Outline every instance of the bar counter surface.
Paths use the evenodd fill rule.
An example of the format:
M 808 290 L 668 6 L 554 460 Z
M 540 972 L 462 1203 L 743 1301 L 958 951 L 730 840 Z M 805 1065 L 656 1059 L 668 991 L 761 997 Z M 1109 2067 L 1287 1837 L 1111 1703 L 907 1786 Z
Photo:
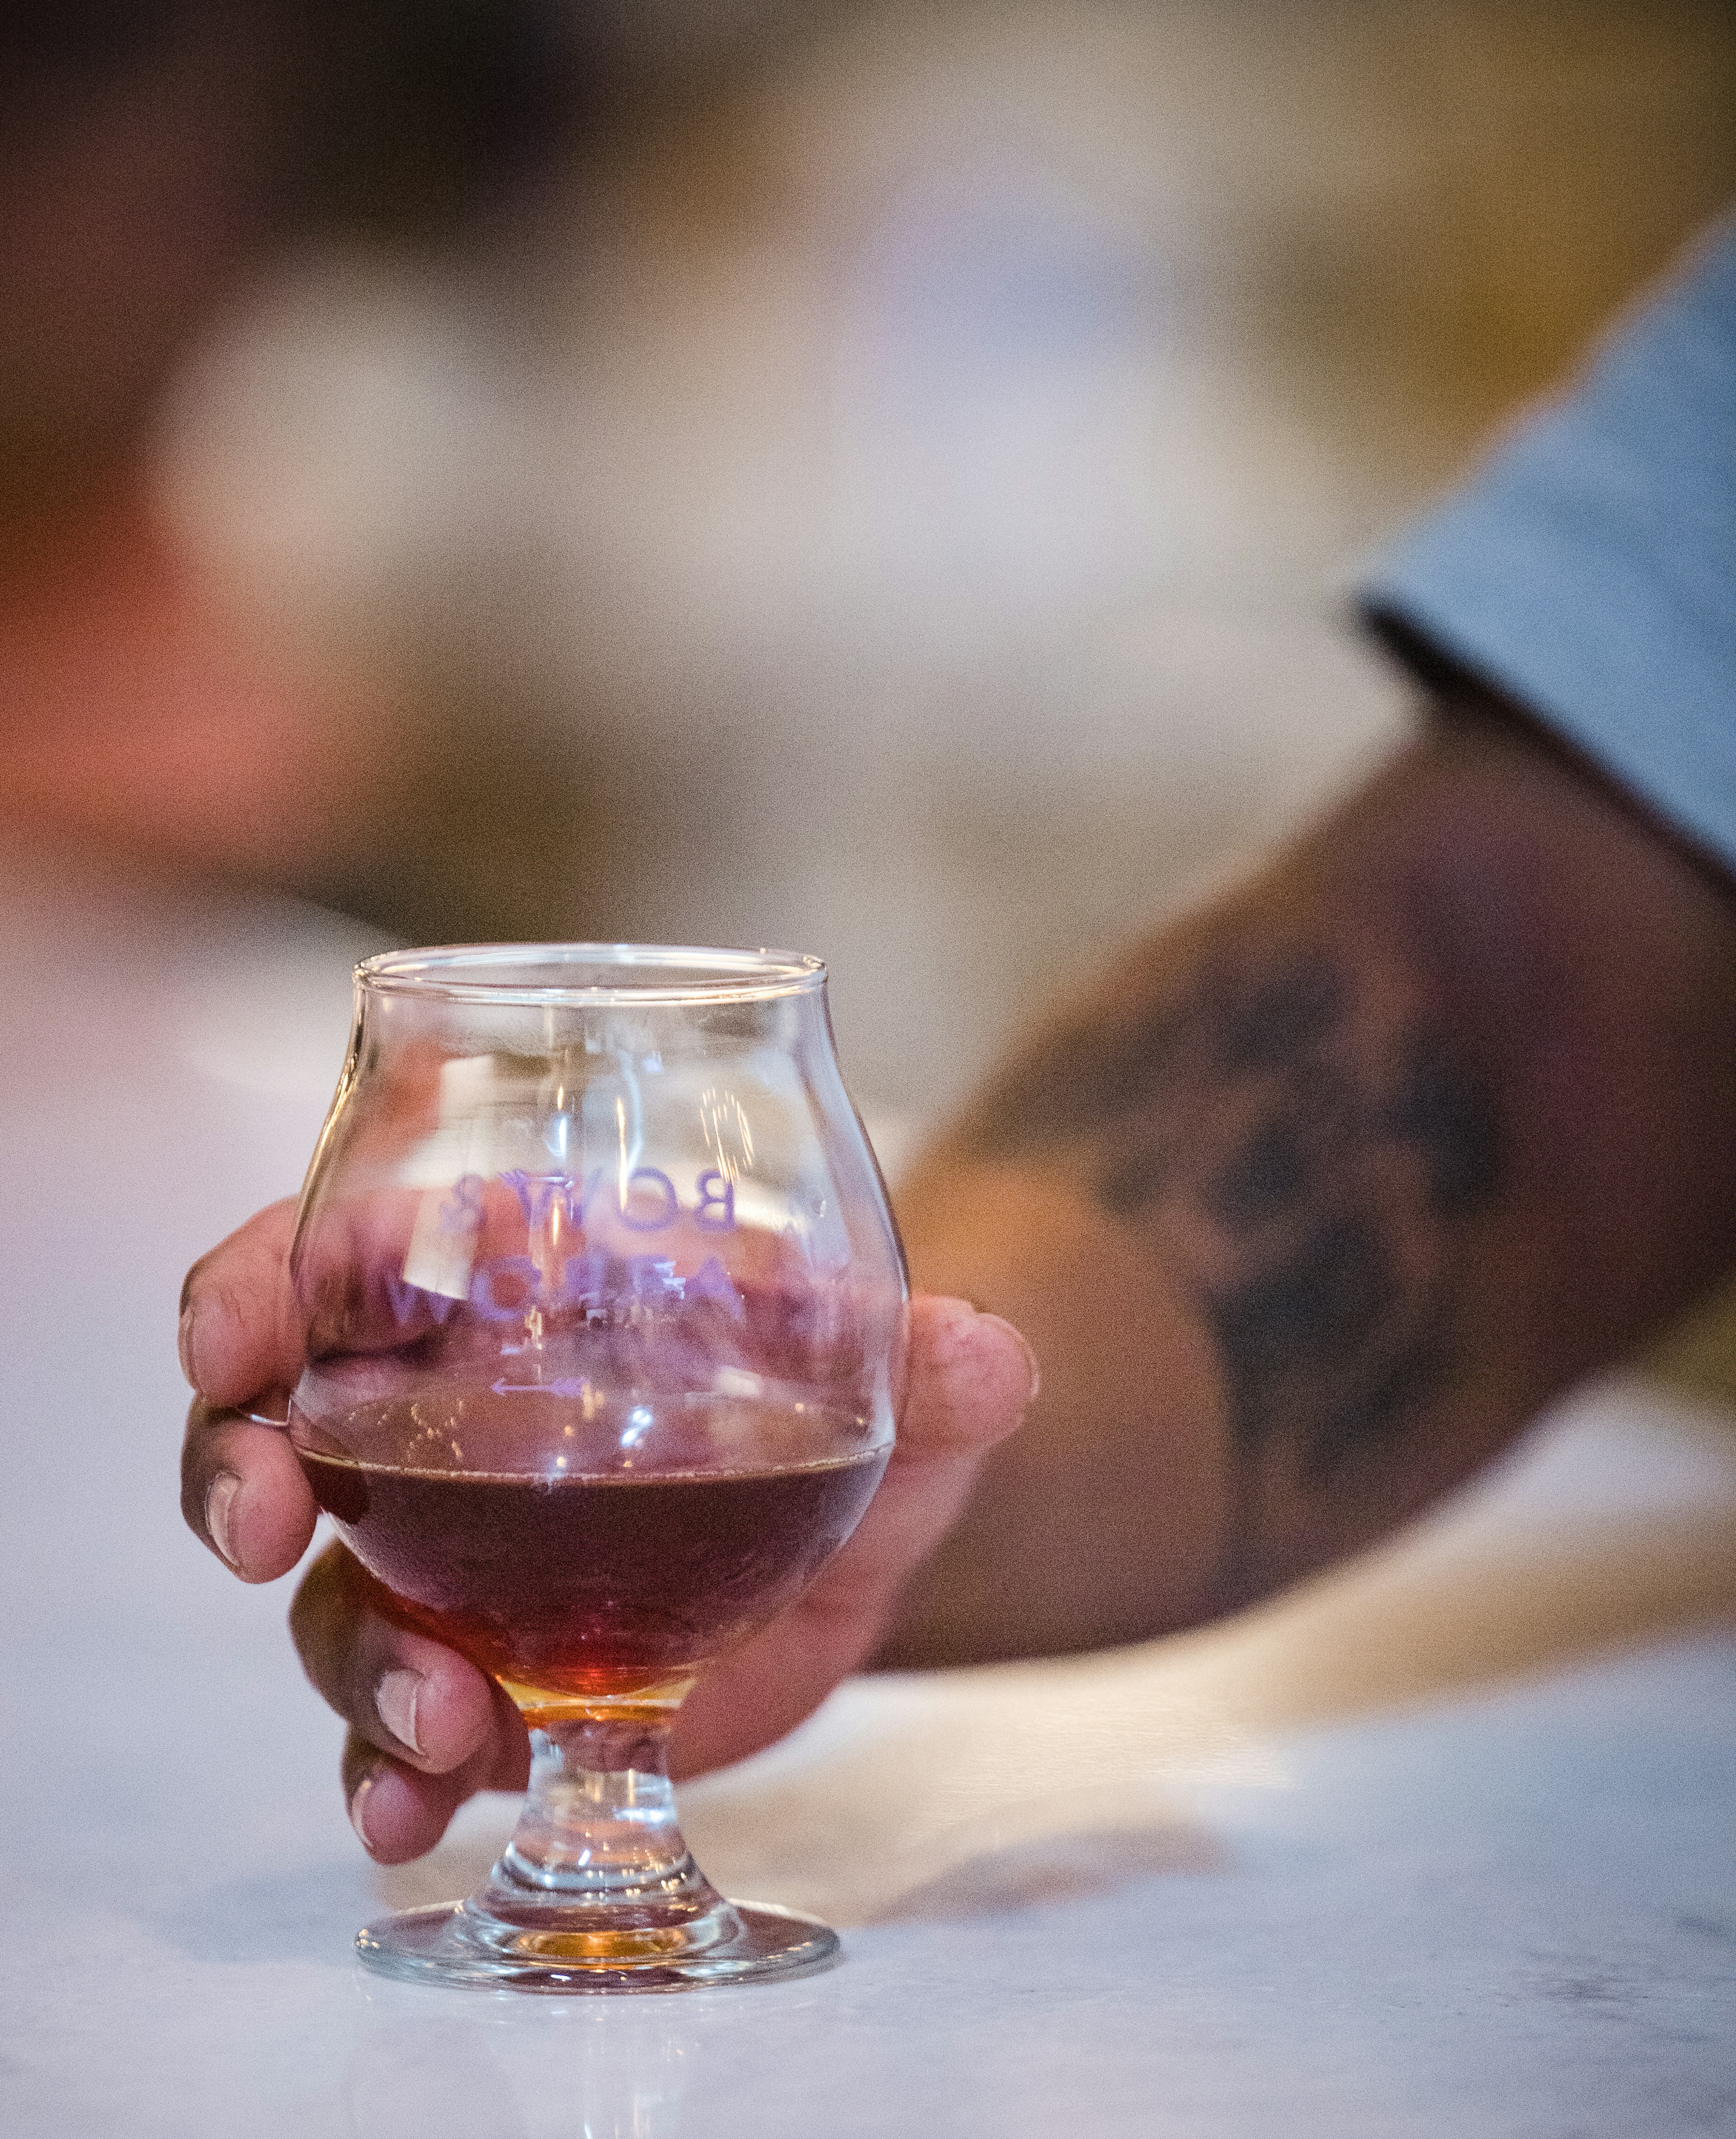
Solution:
M 353 934 L 307 911 L 96 884 L 7 863 L 0 967 L 12 1012 L 0 1030 L 0 1256 L 11 1309 L 0 1355 L 4 1402 L 4 1923 L 0 1961 L 0 2131 L 9 2139 L 356 2134 L 366 2139 L 632 2139 L 919 2133 L 1484 2139 L 1736 2134 L 1736 1448 L 1729 1424 L 1637 1382 L 1611 1383 L 1565 1404 L 1495 1473 L 1387 1549 L 1220 1628 L 1096 1658 L 852 1684 L 783 1747 L 684 1791 L 684 1822 L 700 1860 L 730 1890 L 816 1908 L 846 1933 L 841 1966 L 787 1985 L 628 1999 L 537 1999 L 405 1987 L 367 1976 L 350 1955 L 356 1927 L 386 1906 L 463 1892 L 511 1823 L 510 1799 L 479 1800 L 424 1862 L 383 1874 L 354 1843 L 336 1782 L 339 1727 L 302 1680 L 282 1624 L 289 1585 L 243 1589 L 181 1527 L 174 1475 L 184 1398 L 172 1348 L 176 1291 L 187 1260 L 299 1177 L 339 1058 Z

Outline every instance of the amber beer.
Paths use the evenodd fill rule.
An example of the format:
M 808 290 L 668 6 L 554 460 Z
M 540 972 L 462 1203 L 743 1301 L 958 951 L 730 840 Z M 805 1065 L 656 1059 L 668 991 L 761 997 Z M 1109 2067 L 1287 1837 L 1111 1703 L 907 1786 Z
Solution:
M 532 1722 L 678 1698 L 699 1665 L 746 1638 L 790 1603 L 857 1525 L 887 1464 L 885 1447 L 862 1450 L 861 1423 L 840 1416 L 830 1437 L 839 1452 L 723 1471 L 640 1470 L 615 1445 L 606 1468 L 596 1425 L 575 1399 L 542 1392 L 517 1400 L 535 1408 L 540 1446 L 574 1450 L 538 1473 L 390 1464 L 298 1446 L 299 1458 L 318 1503 L 404 1618 L 499 1680 Z M 707 1407 L 707 1440 L 761 1452 L 787 1443 L 815 1447 L 815 1412 L 803 1406 L 798 1420 L 763 1402 L 714 1402 Z M 324 1444 L 414 1449 L 429 1440 L 402 1401 L 362 1407 L 365 1415 L 324 1422 Z M 498 1416 L 505 1404 L 478 1389 L 457 1411 Z M 485 1437 L 469 1427 L 463 1461 L 488 1465 Z

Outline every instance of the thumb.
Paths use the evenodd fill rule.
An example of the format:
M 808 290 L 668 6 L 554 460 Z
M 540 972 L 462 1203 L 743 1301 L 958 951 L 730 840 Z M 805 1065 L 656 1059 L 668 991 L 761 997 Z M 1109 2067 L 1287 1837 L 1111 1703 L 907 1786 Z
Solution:
M 963 1509 L 983 1456 L 1017 1427 L 1037 1390 L 1037 1368 L 1031 1349 L 1012 1325 L 959 1300 L 919 1295 L 910 1304 L 908 1398 L 898 1440 L 881 1485 L 856 1531 L 802 1595 L 751 1641 L 707 1670 L 681 1711 L 673 1746 L 676 1774 L 692 1774 L 738 1760 L 779 1738 L 806 1716 L 876 1645 L 906 1583 L 935 1548 Z

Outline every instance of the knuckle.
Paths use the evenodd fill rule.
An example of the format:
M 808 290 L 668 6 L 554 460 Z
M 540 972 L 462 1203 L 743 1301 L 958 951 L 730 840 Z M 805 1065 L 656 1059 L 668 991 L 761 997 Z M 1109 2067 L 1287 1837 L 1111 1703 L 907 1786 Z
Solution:
M 288 1621 L 292 1641 L 309 1679 L 332 1705 L 340 1706 L 339 1694 L 354 1647 L 356 1610 L 346 1569 L 351 1556 L 341 1544 L 333 1544 L 315 1559 L 302 1578 L 290 1605 Z
M 178 1313 L 184 1314 L 201 1285 L 211 1257 L 209 1253 L 197 1259 L 189 1268 L 184 1277 L 178 1300 Z
M 351 1798 L 364 1779 L 392 1770 L 406 1776 L 411 1772 L 383 1750 L 352 1724 L 346 1732 L 341 1762 L 341 1784 L 346 1800 Z
M 204 1500 L 218 1453 L 210 1408 L 202 1398 L 195 1397 L 189 1406 L 180 1456 L 180 1504 L 184 1518 L 197 1534 L 204 1535 Z

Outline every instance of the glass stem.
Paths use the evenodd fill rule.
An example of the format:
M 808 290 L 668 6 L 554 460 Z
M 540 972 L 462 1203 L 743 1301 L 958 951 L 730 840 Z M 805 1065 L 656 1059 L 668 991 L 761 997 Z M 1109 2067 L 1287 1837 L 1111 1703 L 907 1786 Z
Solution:
M 531 1929 L 558 1920 L 565 1926 L 592 1916 L 599 1928 L 678 1929 L 728 1907 L 694 1864 L 679 1828 L 667 1764 L 668 1720 L 562 1720 L 532 1732 L 532 1762 L 527 1799 L 512 1839 L 471 1907 L 500 1921 Z

